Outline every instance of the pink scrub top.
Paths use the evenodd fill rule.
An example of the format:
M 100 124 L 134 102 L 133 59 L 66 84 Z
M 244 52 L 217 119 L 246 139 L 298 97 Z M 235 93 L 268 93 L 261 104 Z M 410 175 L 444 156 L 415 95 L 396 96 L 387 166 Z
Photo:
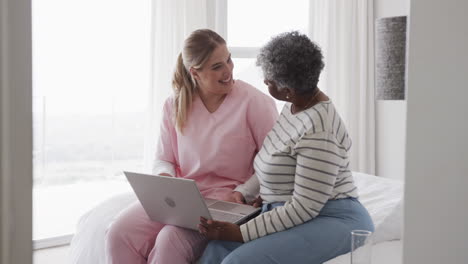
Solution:
M 171 163 L 174 167 L 176 176 L 195 180 L 203 196 L 213 198 L 220 199 L 237 186 L 248 180 L 253 174 L 253 159 L 262 146 L 264 139 L 273 126 L 278 116 L 277 110 L 273 99 L 249 84 L 236 79 L 233 88 L 216 111 L 212 113 L 208 111 L 199 97 L 195 97 L 187 122 L 182 135 L 175 127 L 173 104 L 173 97 L 168 98 L 164 104 L 160 135 L 155 159 Z

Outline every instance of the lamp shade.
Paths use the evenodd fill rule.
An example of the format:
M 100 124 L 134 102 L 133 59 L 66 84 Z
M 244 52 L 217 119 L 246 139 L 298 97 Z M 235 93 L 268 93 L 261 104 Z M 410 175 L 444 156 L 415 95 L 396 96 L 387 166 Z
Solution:
M 376 20 L 376 52 L 375 95 L 377 100 L 405 100 L 405 88 L 406 48 L 407 26 L 407 16 L 400 16 L 398 17 L 391 17 L 381 18 Z

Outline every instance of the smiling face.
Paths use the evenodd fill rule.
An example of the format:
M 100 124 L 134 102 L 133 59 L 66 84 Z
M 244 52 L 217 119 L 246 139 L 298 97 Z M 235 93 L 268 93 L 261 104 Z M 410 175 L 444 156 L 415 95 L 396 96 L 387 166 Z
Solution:
M 201 89 L 204 94 L 210 94 L 221 95 L 226 94 L 230 92 L 232 88 L 234 83 L 232 74 L 234 65 L 231 59 L 231 55 L 226 46 L 227 45 L 222 44 L 217 46 L 209 58 L 200 69 L 191 68 L 190 72 L 197 82 L 199 89 Z

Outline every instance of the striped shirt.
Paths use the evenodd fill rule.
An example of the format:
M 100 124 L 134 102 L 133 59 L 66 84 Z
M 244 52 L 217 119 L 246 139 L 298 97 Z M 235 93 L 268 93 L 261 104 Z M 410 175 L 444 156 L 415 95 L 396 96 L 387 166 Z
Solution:
M 265 203 L 278 202 L 285 202 L 284 206 L 277 207 L 270 211 L 264 213 L 240 226 L 244 242 L 249 241 L 302 224 L 312 219 L 318 215 L 325 203 L 329 200 L 351 197 L 357 197 L 357 189 L 354 184 L 352 174 L 349 168 L 349 151 L 352 144 L 345 127 L 333 104 L 329 100 L 317 104 L 310 108 L 295 114 L 291 114 L 291 104 L 286 104 L 276 123 L 265 139 L 261 149 L 254 160 L 254 168 L 260 184 L 260 195 Z

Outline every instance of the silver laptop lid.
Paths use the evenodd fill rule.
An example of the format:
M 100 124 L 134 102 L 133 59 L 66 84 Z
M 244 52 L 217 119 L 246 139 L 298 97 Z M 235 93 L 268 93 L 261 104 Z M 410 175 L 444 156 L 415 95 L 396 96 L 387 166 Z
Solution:
M 198 230 L 199 221 L 201 215 L 207 219 L 212 219 L 203 199 L 196 185 L 195 181 L 187 179 L 152 175 L 123 171 L 126 176 L 141 204 L 151 220 L 166 224 L 170 224 L 195 230 Z

